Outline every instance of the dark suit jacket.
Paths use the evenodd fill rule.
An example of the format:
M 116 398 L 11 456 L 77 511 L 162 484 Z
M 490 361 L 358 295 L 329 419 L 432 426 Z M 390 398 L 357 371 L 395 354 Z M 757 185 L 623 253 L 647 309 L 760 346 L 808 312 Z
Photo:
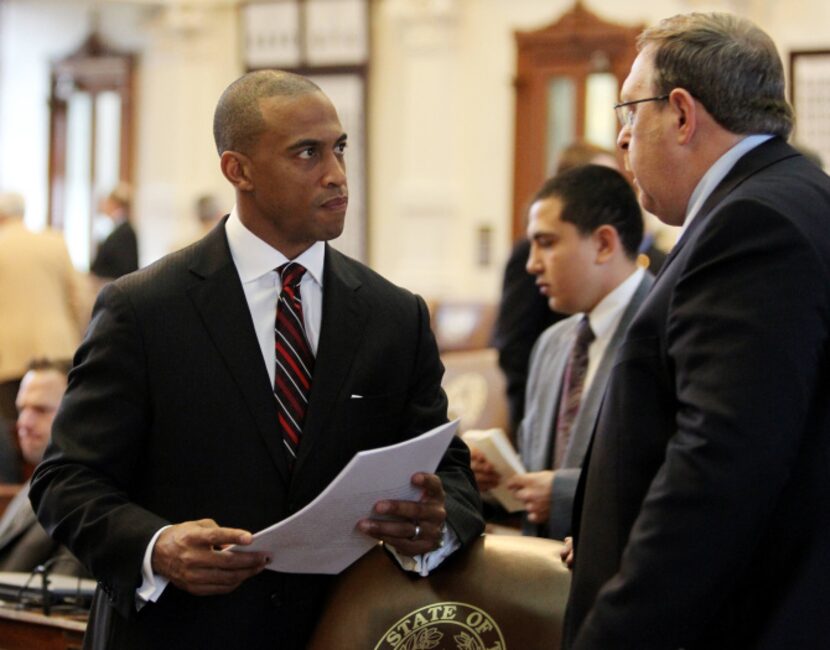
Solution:
M 138 269 L 138 254 L 136 233 L 129 221 L 123 221 L 115 228 L 99 246 L 94 260 L 91 266 L 91 270 L 96 276 L 104 278 L 117 278 Z
M 93 623 L 98 648 L 303 648 L 332 577 L 264 572 L 225 596 L 193 597 L 169 585 L 158 602 L 135 611 L 135 589 L 140 585 L 142 556 L 154 532 L 167 523 L 210 517 L 221 525 L 257 531 L 296 512 L 317 496 L 357 451 L 405 440 L 446 421 L 446 398 L 440 387 L 442 369 L 424 301 L 329 247 L 326 252 L 322 324 L 310 402 L 295 468 L 290 476 L 278 429 L 275 402 L 238 275 L 221 225 L 194 245 L 107 286 L 100 295 L 86 339 L 80 346 L 53 432 L 53 443 L 33 478 L 31 496 L 43 525 L 86 563 L 99 583 Z M 447 493 L 448 522 L 463 543 L 478 535 L 483 527 L 465 445 L 456 439 L 438 469 Z
M 819 649 L 830 644 L 830 315 L 830 179 L 777 137 L 744 155 L 714 192 L 672 253 L 621 345 L 597 426 L 587 471 L 566 635 L 573 649 Z

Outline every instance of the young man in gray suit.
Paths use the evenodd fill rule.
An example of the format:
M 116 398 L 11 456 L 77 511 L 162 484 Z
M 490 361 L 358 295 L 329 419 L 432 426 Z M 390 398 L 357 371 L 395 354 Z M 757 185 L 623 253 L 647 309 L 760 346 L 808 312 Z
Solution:
M 567 171 L 546 181 L 533 199 L 529 213 L 528 238 L 532 242 L 526 270 L 535 277 L 540 292 L 547 297 L 551 309 L 572 316 L 548 328 L 535 344 L 531 357 L 524 416 L 517 435 L 521 456 L 528 473 L 512 477 L 507 484 L 526 505 L 525 533 L 558 539 L 569 535 L 573 497 L 611 365 L 622 334 L 653 283 L 653 276 L 637 266 L 637 253 L 643 234 L 643 218 L 633 191 L 624 177 L 606 166 L 589 165 Z M 474 468 L 481 487 L 493 487 L 499 480 L 487 463 L 476 454 Z

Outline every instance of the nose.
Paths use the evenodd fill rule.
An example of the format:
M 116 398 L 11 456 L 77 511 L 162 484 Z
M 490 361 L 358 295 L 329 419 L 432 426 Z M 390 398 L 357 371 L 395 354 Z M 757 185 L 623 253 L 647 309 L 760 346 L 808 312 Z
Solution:
M 18 433 L 21 437 L 27 433 L 30 429 L 32 421 L 32 416 L 30 410 L 25 407 L 19 414 L 16 422 Z
M 341 188 L 346 186 L 347 182 L 345 163 L 343 156 L 334 152 L 330 152 L 323 180 L 325 186 Z
M 536 244 L 532 241 L 529 253 L 525 268 L 528 273 L 535 276 L 541 274 L 541 266 L 539 261 L 538 252 L 536 249 Z
M 626 125 L 622 127 L 618 135 L 617 140 L 617 146 L 624 152 L 628 150 L 629 143 L 630 137 L 630 127 Z

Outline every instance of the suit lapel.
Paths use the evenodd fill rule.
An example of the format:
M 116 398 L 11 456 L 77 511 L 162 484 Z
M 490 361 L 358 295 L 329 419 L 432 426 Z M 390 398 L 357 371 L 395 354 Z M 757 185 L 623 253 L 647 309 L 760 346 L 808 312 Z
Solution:
M 320 335 L 308 408 L 294 473 L 301 476 L 303 465 L 319 442 L 323 439 L 336 404 L 350 398 L 346 393 L 346 381 L 355 361 L 355 354 L 365 333 L 365 323 L 368 317 L 367 308 L 359 293 L 361 283 L 349 267 L 347 258 L 327 245 L 326 250 L 323 289 L 323 310 Z
M 541 372 L 539 377 L 540 385 L 535 393 L 540 396 L 539 402 L 540 406 L 537 416 L 539 430 L 549 430 L 551 435 L 543 436 L 536 435 L 530 430 L 530 443 L 534 448 L 529 456 L 533 461 L 533 467 L 528 467 L 529 472 L 550 468 L 553 457 L 556 434 L 555 425 L 555 418 L 562 389 L 562 381 L 580 316 L 568 318 L 568 328 L 544 350 L 540 349 L 538 353 L 550 359 L 550 363 L 545 370 Z M 550 382 L 540 381 L 544 378 L 550 378 Z
M 616 354 L 631 321 L 648 294 L 654 283 L 654 277 L 647 271 L 625 309 L 597 368 L 596 373 L 581 405 L 575 422 L 563 463 L 564 467 L 577 467 L 582 464 L 596 423 L 600 404 L 605 393 L 606 384 L 615 360 Z
M 289 469 L 277 427 L 277 410 L 267 370 L 264 365 L 247 302 L 227 244 L 224 227 L 217 227 L 200 242 L 191 271 L 197 280 L 188 293 L 244 401 L 278 471 L 287 483 L 289 476 Z

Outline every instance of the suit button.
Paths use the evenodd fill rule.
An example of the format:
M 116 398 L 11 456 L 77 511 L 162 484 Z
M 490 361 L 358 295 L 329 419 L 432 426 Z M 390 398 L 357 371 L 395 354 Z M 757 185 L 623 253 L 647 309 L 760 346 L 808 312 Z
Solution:
M 280 594 L 275 593 L 270 596 L 270 597 L 272 604 L 275 608 L 279 608 L 282 607 L 283 602 L 282 601 L 279 595 Z

